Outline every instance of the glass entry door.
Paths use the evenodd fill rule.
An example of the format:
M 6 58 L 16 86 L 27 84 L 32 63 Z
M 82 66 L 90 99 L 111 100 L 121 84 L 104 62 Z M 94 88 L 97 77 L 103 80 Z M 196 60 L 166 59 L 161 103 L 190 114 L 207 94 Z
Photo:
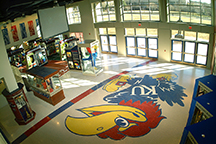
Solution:
M 158 39 L 156 38 L 137 37 L 131 36 L 126 36 L 125 39 L 126 41 L 127 55 L 135 56 L 148 57 L 153 58 L 157 58 L 158 56 Z
M 140 56 L 146 57 L 147 56 L 146 53 L 147 55 L 146 48 L 146 38 L 142 37 L 137 37 L 137 55 Z
M 197 48 L 196 62 L 197 64 L 206 65 L 207 59 L 208 48 L 208 44 L 200 43 L 198 43 Z
M 195 42 L 191 42 L 187 41 L 185 43 L 184 58 L 184 62 L 193 63 L 194 63 L 195 48 Z
M 117 53 L 118 52 L 117 49 L 117 45 L 116 36 L 114 35 L 110 35 L 108 36 L 109 38 L 109 44 L 110 52 Z
M 101 47 L 103 52 L 108 52 L 117 53 L 118 51 L 117 52 L 117 47 L 116 36 L 114 35 L 101 35 L 100 37 L 101 43 Z
M 100 36 L 101 44 L 102 51 L 108 52 L 109 50 L 108 45 L 108 41 L 107 36 Z

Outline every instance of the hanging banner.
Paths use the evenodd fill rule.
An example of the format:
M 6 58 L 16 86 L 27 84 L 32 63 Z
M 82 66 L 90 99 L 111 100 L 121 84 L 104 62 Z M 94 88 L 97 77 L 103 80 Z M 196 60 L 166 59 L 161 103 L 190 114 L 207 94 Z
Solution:
M 14 42 L 19 41 L 18 33 L 17 30 L 16 25 L 12 25 L 14 26 L 11 26 L 12 37 L 13 37 Z
M 5 45 L 10 44 L 10 41 L 7 28 L 3 28 L 5 29 L 2 29 L 3 38 L 4 38 Z
M 22 38 L 22 39 L 27 38 L 27 31 L 26 33 L 25 23 L 20 23 L 20 27 Z
M 34 31 L 33 21 L 31 20 L 32 21 L 28 21 L 28 23 L 30 35 L 31 36 L 35 35 L 35 29 Z

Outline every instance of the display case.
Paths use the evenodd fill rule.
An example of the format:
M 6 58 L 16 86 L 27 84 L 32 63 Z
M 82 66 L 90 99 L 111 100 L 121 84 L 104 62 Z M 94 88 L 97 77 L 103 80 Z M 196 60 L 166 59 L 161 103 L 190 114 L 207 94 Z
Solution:
M 99 45 L 98 41 L 94 40 L 86 40 L 82 43 L 79 43 L 78 46 L 80 50 L 81 54 L 81 65 L 83 74 L 87 75 L 91 75 L 95 76 L 102 72 L 103 70 L 102 66 L 101 68 L 101 63 L 100 52 Z
M 46 44 L 47 57 L 48 56 L 52 56 L 50 55 L 56 54 L 59 48 L 59 38 L 53 38 L 51 39 L 50 39 L 45 42 Z
M 18 83 L 18 88 L 15 90 L 11 92 L 10 92 L 5 88 L 2 93 L 6 98 L 15 116 L 15 121 L 20 125 L 24 125 L 30 122 L 34 119 L 36 114 L 31 108 L 28 101 L 23 89 L 24 85 L 20 83 Z
M 64 40 L 64 45 L 65 55 L 67 60 L 68 66 L 70 69 L 74 69 L 81 70 L 81 61 L 80 54 L 77 44 L 78 44 L 78 40 L 80 40 L 74 37 L 71 37 Z
M 48 63 L 48 59 L 46 53 L 45 48 L 42 48 L 39 46 L 31 50 L 26 52 L 26 63 L 27 69 L 30 69 L 37 66 L 42 66 Z
M 31 87 L 29 88 L 33 91 L 34 95 L 40 98 L 53 105 L 55 105 L 65 98 L 62 87 L 59 77 L 58 71 L 57 70 L 45 67 L 36 67 L 26 71 L 28 79 L 28 82 Z
M 24 65 L 25 65 L 25 56 L 24 49 L 21 47 L 17 48 L 13 46 L 14 47 L 12 47 L 9 49 L 7 49 L 8 58 L 11 65 L 13 65 L 19 68 L 20 67 Z

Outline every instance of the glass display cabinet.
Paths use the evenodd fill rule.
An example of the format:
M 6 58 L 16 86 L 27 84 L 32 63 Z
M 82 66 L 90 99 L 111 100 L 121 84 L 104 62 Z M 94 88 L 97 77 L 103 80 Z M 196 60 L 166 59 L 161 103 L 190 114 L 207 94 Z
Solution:
M 78 40 L 80 40 L 75 37 L 71 37 L 69 38 L 64 40 L 65 46 L 64 50 L 66 54 L 66 58 L 67 60 L 68 66 L 70 69 L 74 69 L 81 70 L 80 54 L 77 44 L 78 44 Z
M 52 38 L 54 39 L 50 39 L 45 42 L 46 44 L 47 57 L 48 56 L 52 56 L 50 55 L 56 54 L 59 48 L 59 38 Z
M 98 41 L 94 40 L 86 40 L 82 43 L 79 43 L 78 46 L 80 50 L 81 54 L 81 65 L 83 74 L 87 75 L 91 75 L 95 76 L 102 72 L 103 70 L 103 68 L 101 66 L 101 61 L 100 54 L 99 45 Z
M 25 65 L 25 56 L 24 49 L 22 47 L 18 48 L 17 48 L 13 46 L 14 47 L 12 47 L 9 49 L 7 49 L 8 57 L 9 60 L 11 65 L 13 65 L 19 68 L 19 67 L 23 67 L 21 66 Z
M 30 69 L 37 66 L 41 66 L 46 64 L 48 63 L 48 59 L 47 57 L 45 48 L 42 48 L 39 46 L 31 50 L 26 52 L 26 63 L 27 69 Z
M 30 88 L 33 92 L 35 96 L 36 96 L 53 105 L 55 105 L 65 98 L 62 87 L 59 77 L 58 71 L 57 70 L 45 67 L 36 67 L 26 71 L 28 79 L 28 82 L 31 87 Z

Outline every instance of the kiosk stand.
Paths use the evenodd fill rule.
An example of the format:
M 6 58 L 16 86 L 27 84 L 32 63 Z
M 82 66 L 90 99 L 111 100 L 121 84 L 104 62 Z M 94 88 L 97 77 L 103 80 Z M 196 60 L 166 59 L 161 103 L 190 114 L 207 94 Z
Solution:
M 53 105 L 55 105 L 64 99 L 65 97 L 62 86 L 60 81 L 58 72 L 57 70 L 45 67 L 35 67 L 31 69 L 26 71 L 26 72 L 28 75 L 28 83 L 32 86 L 29 88 L 33 91 L 34 95 L 47 102 Z
M 77 44 L 78 39 L 74 37 L 70 37 L 72 38 L 65 39 L 65 51 L 67 60 L 68 66 L 70 69 L 74 69 L 81 70 L 80 54 Z
M 92 40 L 86 40 L 82 43 L 79 43 L 78 46 L 80 50 L 81 54 L 81 58 L 82 66 L 81 64 L 83 74 L 87 75 L 91 75 L 95 76 L 102 72 L 103 70 L 101 66 L 101 60 L 99 56 L 100 52 L 98 46 L 99 48 L 99 44 L 98 41 Z
M 18 83 L 18 86 L 19 88 L 10 93 L 11 92 L 8 92 L 6 88 L 4 89 L 2 93 L 6 98 L 16 118 L 15 117 L 16 122 L 20 125 L 24 125 L 32 121 L 35 117 L 36 113 L 33 111 L 32 110 L 29 104 L 23 89 L 24 84 Z

